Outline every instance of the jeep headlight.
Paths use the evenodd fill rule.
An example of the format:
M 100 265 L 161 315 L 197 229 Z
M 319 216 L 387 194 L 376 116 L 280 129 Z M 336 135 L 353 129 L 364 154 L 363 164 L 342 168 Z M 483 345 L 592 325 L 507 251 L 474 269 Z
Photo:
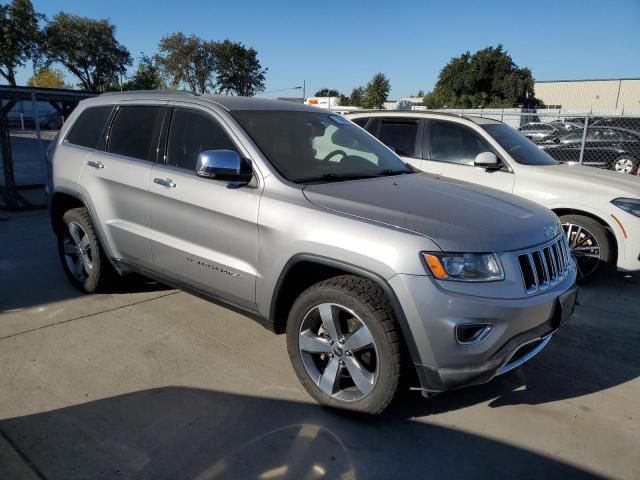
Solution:
M 443 280 L 478 282 L 498 281 L 504 279 L 504 274 L 499 260 L 495 254 L 491 253 L 477 254 L 479 253 L 439 253 L 423 252 L 422 255 L 431 273 L 437 278 Z
M 613 200 L 612 199 L 611 203 L 623 210 L 637 217 L 640 217 L 640 199 L 626 198 L 617 198 Z

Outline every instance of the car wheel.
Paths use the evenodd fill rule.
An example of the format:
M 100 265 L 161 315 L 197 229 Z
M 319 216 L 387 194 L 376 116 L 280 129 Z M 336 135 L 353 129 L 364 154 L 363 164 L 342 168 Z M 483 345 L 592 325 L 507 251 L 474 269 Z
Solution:
M 616 160 L 612 168 L 617 172 L 627 174 L 632 174 L 637 171 L 638 167 L 638 160 L 631 157 L 625 157 L 621 157 Z
M 577 268 L 577 283 L 585 283 L 594 279 L 610 265 L 613 255 L 610 238 L 604 227 L 598 222 L 592 218 L 580 215 L 564 215 L 559 218 L 567 237 L 571 253 L 576 262 Z
M 364 278 L 346 275 L 337 277 L 315 284 L 303 292 L 294 303 L 289 314 L 287 326 L 287 344 L 289 356 L 296 374 L 307 391 L 322 405 L 373 414 L 382 412 L 392 400 L 397 390 L 401 368 L 401 349 L 400 336 L 393 312 L 383 291 L 374 283 Z
M 100 245 L 89 214 L 85 208 L 77 208 L 66 211 L 63 217 L 64 228 L 58 237 L 58 249 L 64 270 L 73 285 L 84 292 L 91 293 L 106 290 L 116 274 Z
M 54 130 L 58 129 L 58 121 L 54 119 L 50 119 L 47 123 L 47 128 L 50 130 Z

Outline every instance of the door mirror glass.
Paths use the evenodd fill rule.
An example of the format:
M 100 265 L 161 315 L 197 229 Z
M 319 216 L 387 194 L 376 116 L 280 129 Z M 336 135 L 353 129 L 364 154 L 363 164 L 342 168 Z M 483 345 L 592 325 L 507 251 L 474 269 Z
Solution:
M 474 164 L 476 166 L 486 168 L 495 168 L 499 166 L 499 161 L 497 157 L 494 153 L 490 152 L 481 152 L 475 157 Z
M 252 179 L 252 172 L 249 163 L 238 154 L 238 152 L 230 150 L 208 150 L 201 152 L 198 156 L 196 166 L 196 173 L 198 177 L 229 181 L 248 182 Z

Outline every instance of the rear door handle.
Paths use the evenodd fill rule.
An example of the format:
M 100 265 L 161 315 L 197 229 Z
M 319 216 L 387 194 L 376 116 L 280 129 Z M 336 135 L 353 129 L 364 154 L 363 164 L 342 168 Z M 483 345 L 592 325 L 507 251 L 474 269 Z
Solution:
M 172 179 L 166 178 L 154 178 L 154 183 L 158 184 L 165 187 L 172 188 L 176 187 L 176 183 L 173 182 Z
M 87 165 L 97 169 L 102 169 L 104 168 L 104 164 L 103 163 L 99 161 L 89 160 L 88 162 L 87 160 Z

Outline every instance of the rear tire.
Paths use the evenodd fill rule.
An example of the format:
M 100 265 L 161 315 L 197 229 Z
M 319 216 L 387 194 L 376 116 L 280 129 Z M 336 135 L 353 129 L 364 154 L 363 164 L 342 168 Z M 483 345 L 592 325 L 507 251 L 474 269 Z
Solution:
M 564 215 L 559 218 L 567 236 L 572 255 L 578 267 L 577 283 L 584 284 L 594 280 L 606 270 L 611 265 L 613 258 L 613 246 L 607 231 L 597 220 L 581 215 Z
M 637 159 L 628 156 L 624 156 L 615 160 L 612 169 L 618 173 L 629 174 L 633 174 L 637 172 L 639 163 Z
M 87 293 L 106 291 L 112 283 L 117 274 L 101 247 L 89 214 L 86 208 L 74 208 L 65 212 L 63 216 L 63 228 L 58 237 L 58 249 L 63 268 L 67 276 L 73 285 L 80 290 Z
M 287 326 L 287 344 L 289 356 L 295 372 L 303 386 L 318 403 L 331 407 L 378 415 L 388 406 L 396 394 L 402 367 L 401 340 L 398 326 L 387 298 L 381 288 L 371 281 L 357 276 L 345 275 L 320 282 L 308 288 L 295 301 L 290 311 Z

